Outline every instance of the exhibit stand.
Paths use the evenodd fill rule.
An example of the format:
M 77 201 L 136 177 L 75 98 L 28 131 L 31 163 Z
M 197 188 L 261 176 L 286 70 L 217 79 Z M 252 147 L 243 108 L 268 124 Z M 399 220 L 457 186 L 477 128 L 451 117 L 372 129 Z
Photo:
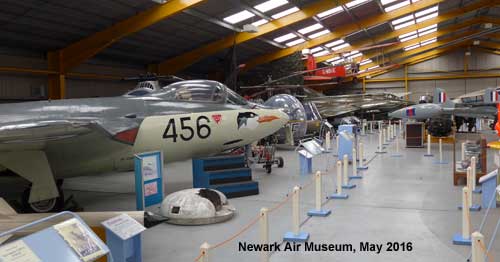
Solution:
M 300 175 L 306 175 L 312 173 L 312 160 L 315 156 L 320 155 L 326 153 L 326 150 L 321 146 L 319 142 L 314 139 L 309 139 L 305 140 L 301 140 L 297 148 L 295 149 L 298 153 L 299 157 L 300 171 Z
M 106 242 L 112 254 L 113 254 L 114 262 L 142 262 L 142 256 L 141 233 L 147 229 L 138 222 L 126 214 L 123 214 L 107 220 L 102 223 L 106 230 Z
M 152 152 L 137 154 L 134 156 L 135 174 L 136 205 L 137 210 L 143 210 L 150 206 L 160 204 L 163 200 L 164 196 L 163 175 L 163 156 L 161 151 L 155 151 L 157 152 Z
M 353 159 L 352 150 L 352 149 L 356 147 L 357 143 L 357 136 L 359 133 L 359 128 L 355 125 L 340 125 L 338 128 L 338 136 L 339 142 L 338 155 L 339 159 L 346 155 L 348 156 L 349 161 L 351 161 L 357 157 L 355 155 Z
M 70 262 L 94 261 L 106 255 L 109 262 L 115 261 L 114 256 L 106 245 L 90 228 L 77 214 L 68 211 L 64 211 L 7 231 L 0 234 L 0 238 L 22 232 L 26 229 L 32 227 L 54 220 L 60 221 L 62 217 L 72 217 L 64 221 L 29 235 L 0 246 L 0 261 L 19 262 L 23 262 L 27 261 L 34 262 L 40 262 L 44 261 L 51 262 L 59 261 Z

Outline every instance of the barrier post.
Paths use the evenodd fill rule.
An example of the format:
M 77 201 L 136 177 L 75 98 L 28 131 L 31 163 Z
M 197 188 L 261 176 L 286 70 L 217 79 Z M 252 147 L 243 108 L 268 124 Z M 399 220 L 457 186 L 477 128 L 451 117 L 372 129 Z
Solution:
M 310 216 L 316 216 L 325 217 L 331 214 L 331 210 L 324 210 L 320 207 L 322 207 L 322 176 L 320 171 L 317 171 L 315 175 L 315 208 L 314 210 L 310 210 L 307 214 Z
M 465 142 L 462 142 L 461 145 L 461 161 L 464 161 L 465 159 Z
M 269 242 L 269 230 L 268 215 L 268 211 L 270 211 L 266 208 L 261 208 L 260 213 L 260 217 L 259 222 L 260 220 L 260 236 L 261 244 L 265 245 L 270 243 Z M 264 262 L 268 262 L 269 260 L 269 251 L 264 251 L 264 249 L 261 253 L 261 261 Z
M 453 244 L 458 245 L 471 245 L 470 228 L 470 212 L 468 208 L 462 208 L 462 232 L 458 233 L 453 236 Z M 467 187 L 463 187 L 462 192 L 462 205 L 467 207 L 468 203 L 468 189 Z
M 363 177 L 359 175 L 358 176 L 357 162 L 356 157 L 355 157 L 357 153 L 356 149 L 353 146 L 352 151 L 353 156 L 352 165 L 352 175 L 348 178 L 351 179 L 360 179 Z
M 482 247 L 485 247 L 484 242 L 484 237 L 481 233 L 476 231 L 477 232 L 472 233 L 472 253 L 471 251 L 472 257 L 472 262 L 484 262 L 485 260 L 485 252 L 484 252 Z
M 330 132 L 328 131 L 327 130 L 325 137 L 325 148 L 328 152 L 330 150 L 331 144 Z
M 474 156 L 472 157 L 471 158 L 471 163 L 470 165 L 472 170 L 471 171 L 472 193 L 477 194 L 483 193 L 480 186 L 476 186 L 477 180 L 477 176 L 476 174 L 477 170 L 476 166 L 477 162 L 477 160 L 475 156 Z
M 424 154 L 425 157 L 431 157 L 434 155 L 432 154 L 431 153 L 431 136 L 429 133 L 427 136 L 427 154 Z
M 309 238 L 309 234 L 305 232 L 300 232 L 300 196 L 300 188 L 299 186 L 295 186 L 292 193 L 292 231 L 286 232 L 284 236 L 284 241 L 293 242 L 304 242 L 308 240 Z
M 400 153 L 399 142 L 399 137 L 397 136 L 395 136 L 396 150 L 396 152 L 390 156 L 395 157 L 402 157 L 402 154 Z
M 373 132 L 373 123 L 371 120 L 369 123 L 369 133 L 372 134 Z
M 387 140 L 388 134 L 387 135 L 388 131 L 387 127 L 384 127 L 382 130 L 384 140 L 383 141 L 383 145 L 388 145 L 388 138 Z
M 364 155 L 364 147 L 363 143 L 359 143 L 359 167 L 356 169 L 360 170 L 364 170 L 368 169 L 368 166 L 366 166 L 364 160 L 365 162 Z
M 403 132 L 402 125 L 402 120 L 399 120 L 399 136 L 402 137 L 404 136 L 402 136 Z
M 348 197 L 348 195 L 342 192 L 343 185 L 342 178 L 342 161 L 338 160 L 337 163 L 337 172 L 336 176 L 337 180 L 336 185 L 336 193 L 329 196 L 328 198 L 333 199 L 347 199 Z
M 199 261 L 202 262 L 209 262 L 209 253 L 210 245 L 206 242 L 204 242 L 200 247 L 200 252 L 201 252 L 200 256 L 201 256 Z
M 386 151 L 384 151 L 382 140 L 382 132 L 379 132 L 378 147 L 377 151 L 375 152 L 379 154 L 383 153 L 386 153 Z
M 448 162 L 444 160 L 443 159 L 442 142 L 442 138 L 439 138 L 439 160 L 434 162 L 436 164 L 447 164 Z
M 472 211 L 480 211 L 481 209 L 481 205 L 474 205 L 472 200 L 472 168 L 470 165 L 467 169 L 467 174 L 466 178 L 467 184 L 466 186 L 468 191 L 468 196 L 467 201 L 469 210 Z M 458 209 L 462 209 L 464 206 L 462 205 L 458 207 Z
M 357 186 L 355 185 L 350 183 L 348 175 L 348 169 L 349 163 L 348 156 L 346 153 L 343 157 L 343 183 L 342 188 L 347 189 L 351 189 L 355 187 Z

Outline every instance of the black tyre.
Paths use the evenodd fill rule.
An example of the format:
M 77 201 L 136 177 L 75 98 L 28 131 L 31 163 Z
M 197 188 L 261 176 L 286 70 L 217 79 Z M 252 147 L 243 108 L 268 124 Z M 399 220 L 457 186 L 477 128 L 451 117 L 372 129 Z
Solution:
M 284 159 L 281 157 L 277 157 L 278 163 L 278 168 L 283 168 L 284 166 Z
M 23 193 L 22 198 L 22 204 L 23 208 L 26 212 L 35 213 L 60 212 L 64 207 L 64 195 L 62 190 L 58 189 L 59 193 L 59 197 L 52 199 L 33 203 L 29 203 L 29 197 L 31 188 L 27 188 Z
M 272 166 L 270 165 L 266 165 L 265 167 L 267 175 L 268 173 L 269 175 L 272 171 Z

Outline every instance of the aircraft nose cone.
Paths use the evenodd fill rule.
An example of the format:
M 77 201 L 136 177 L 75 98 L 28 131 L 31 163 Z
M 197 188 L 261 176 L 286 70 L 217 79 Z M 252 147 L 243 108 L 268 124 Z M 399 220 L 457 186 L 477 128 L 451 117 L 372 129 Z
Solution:
M 389 118 L 401 118 L 402 116 L 403 109 L 401 109 L 391 112 L 388 114 Z

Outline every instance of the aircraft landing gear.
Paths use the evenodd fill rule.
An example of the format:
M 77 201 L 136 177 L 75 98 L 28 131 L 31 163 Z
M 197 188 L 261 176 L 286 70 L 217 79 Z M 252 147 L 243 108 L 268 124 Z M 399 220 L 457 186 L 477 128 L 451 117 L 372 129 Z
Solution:
M 59 195 L 58 197 L 46 200 L 30 203 L 28 202 L 30 194 L 31 187 L 27 188 L 22 195 L 22 204 L 23 208 L 26 212 L 35 213 L 60 212 L 64 207 L 65 200 L 63 192 L 61 188 L 62 186 L 62 180 L 57 180 L 57 187 Z

